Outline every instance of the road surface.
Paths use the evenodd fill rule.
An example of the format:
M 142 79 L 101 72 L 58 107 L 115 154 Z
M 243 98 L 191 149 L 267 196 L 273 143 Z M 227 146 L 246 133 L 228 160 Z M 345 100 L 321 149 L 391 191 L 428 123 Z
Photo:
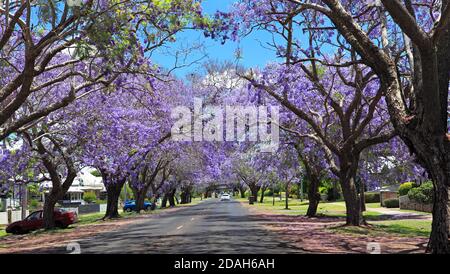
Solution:
M 252 214 L 237 201 L 220 201 L 216 199 L 211 199 L 192 206 L 186 207 L 174 212 L 166 214 L 127 226 L 118 231 L 104 233 L 79 242 L 82 254 L 96 253 L 107 254 L 113 253 L 128 254 L 142 253 L 147 254 L 151 253 L 164 254 L 200 254 L 204 253 L 213 254 L 249 254 L 256 253 L 261 254 L 274 253 L 278 254 L 298 253 L 302 252 L 280 239 L 273 231 L 268 230 L 263 226 L 264 220 Z M 66 247 L 53 250 L 46 250 L 45 253 L 67 253 Z

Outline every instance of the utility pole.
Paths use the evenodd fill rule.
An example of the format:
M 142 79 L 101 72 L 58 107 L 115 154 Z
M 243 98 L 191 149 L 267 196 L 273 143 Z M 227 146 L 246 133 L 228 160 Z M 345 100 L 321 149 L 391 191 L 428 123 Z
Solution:
M 27 217 L 26 210 L 27 212 L 28 198 L 28 189 L 26 184 L 22 184 L 21 188 L 21 209 L 22 207 L 21 214 L 21 219 L 23 220 Z
M 127 182 L 125 182 L 124 187 L 124 204 L 127 200 Z
M 274 194 L 275 186 L 273 182 L 272 185 L 272 196 L 273 200 L 272 198 L 273 202 L 273 206 L 275 206 L 275 192 Z
M 301 202 L 303 202 L 303 179 L 301 179 L 300 182 L 299 186 L 300 196 L 299 194 Z

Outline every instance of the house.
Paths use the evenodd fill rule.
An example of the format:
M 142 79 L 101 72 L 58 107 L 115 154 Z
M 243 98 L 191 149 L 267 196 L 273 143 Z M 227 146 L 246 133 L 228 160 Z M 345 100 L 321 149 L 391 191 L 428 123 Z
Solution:
M 97 198 L 100 198 L 106 191 L 101 177 L 97 177 L 91 174 L 96 169 L 88 168 L 84 168 L 79 172 L 72 185 L 69 189 L 66 194 L 63 198 L 59 203 L 65 206 L 74 206 L 78 205 L 85 204 L 83 198 L 83 194 L 87 192 L 92 192 L 96 194 Z M 45 197 L 51 190 L 52 186 L 51 182 L 47 181 L 42 183 L 40 187 L 43 193 L 42 198 L 45 202 Z
M 400 185 L 390 185 L 392 186 L 387 186 L 383 187 L 379 190 L 380 192 L 380 200 L 381 206 L 385 206 L 384 201 L 391 199 L 398 199 L 398 192 Z

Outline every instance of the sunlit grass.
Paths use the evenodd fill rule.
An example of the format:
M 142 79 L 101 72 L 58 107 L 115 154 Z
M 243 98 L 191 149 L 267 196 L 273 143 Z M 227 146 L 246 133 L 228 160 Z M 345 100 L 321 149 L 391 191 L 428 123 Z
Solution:
M 82 225 L 94 223 L 100 220 L 104 217 L 105 213 L 99 212 L 98 213 L 82 214 L 78 216 L 78 223 L 77 221 L 76 225 Z
M 0 237 L 2 237 L 8 235 L 5 230 L 6 226 L 2 225 L 0 225 Z
M 333 228 L 329 228 L 332 230 L 341 233 L 359 234 L 371 236 L 382 236 L 388 234 L 399 236 L 408 237 L 428 237 L 431 231 L 431 220 L 419 220 L 409 219 L 407 220 L 398 220 L 376 221 L 370 223 L 371 227 L 356 227 L 348 226 Z
M 291 199 L 288 200 L 288 210 L 285 209 L 285 199 L 283 198 L 275 197 L 275 202 L 272 197 L 267 197 L 264 199 L 264 203 L 255 203 L 254 206 L 274 213 L 288 215 L 305 215 L 307 211 L 309 202 L 307 200 Z M 345 216 L 346 212 L 345 202 L 321 202 L 318 207 L 318 215 L 338 217 Z M 242 202 L 246 202 L 249 200 L 241 198 L 237 198 L 237 200 Z
M 375 203 L 366 203 L 366 208 L 381 208 L 381 206 L 379 202 Z
M 431 220 L 418 220 L 412 219 L 404 220 L 381 220 L 387 216 L 375 211 L 371 211 L 370 209 L 381 208 L 380 203 L 367 203 L 366 206 L 367 210 L 364 214 L 365 219 L 370 222 L 371 227 L 346 227 L 332 228 L 336 231 L 345 233 L 360 234 L 373 236 L 377 236 L 391 234 L 408 237 L 408 236 L 413 237 L 417 236 L 424 237 L 428 237 L 431 230 Z M 269 199 L 265 200 L 263 204 L 256 203 L 255 206 L 275 214 L 292 215 L 305 215 L 308 207 L 308 202 L 304 201 L 302 202 L 296 199 L 289 200 L 289 210 L 284 209 L 285 201 L 278 198 L 276 199 L 275 206 L 272 205 L 272 197 Z M 346 217 L 345 202 L 321 202 L 318 207 L 317 215 L 325 217 Z M 416 213 L 422 215 L 430 215 L 429 213 L 413 211 L 411 210 L 401 210 L 402 212 L 409 213 Z M 247 199 L 237 199 L 246 203 Z
M 187 204 L 177 204 L 176 206 L 184 207 L 189 206 L 195 205 L 200 203 L 206 199 L 202 199 L 199 197 L 195 197 L 194 199 L 193 197 L 191 203 Z
M 373 224 L 378 227 L 382 230 L 391 233 L 397 233 L 406 236 L 421 236 L 428 237 L 431 232 L 431 226 L 432 220 L 389 220 L 387 221 L 380 221 Z

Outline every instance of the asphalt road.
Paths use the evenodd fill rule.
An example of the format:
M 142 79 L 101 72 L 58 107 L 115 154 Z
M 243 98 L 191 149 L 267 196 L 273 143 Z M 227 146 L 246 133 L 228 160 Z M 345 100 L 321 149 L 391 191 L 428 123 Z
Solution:
M 222 201 L 215 199 L 210 199 L 193 206 L 186 207 L 174 212 L 162 215 L 156 218 L 150 218 L 144 222 L 137 223 L 123 228 L 119 231 L 104 233 L 80 242 L 81 253 L 86 254 L 93 253 L 108 254 L 112 253 L 127 254 L 143 253 L 174 254 L 200 254 L 204 253 L 213 254 L 250 254 L 254 253 L 262 254 L 298 253 L 302 251 L 295 248 L 284 242 L 272 231 L 267 230 L 263 225 L 264 220 L 256 216 L 250 214 L 248 210 L 236 201 Z M 67 253 L 66 248 L 48 251 L 45 253 Z

